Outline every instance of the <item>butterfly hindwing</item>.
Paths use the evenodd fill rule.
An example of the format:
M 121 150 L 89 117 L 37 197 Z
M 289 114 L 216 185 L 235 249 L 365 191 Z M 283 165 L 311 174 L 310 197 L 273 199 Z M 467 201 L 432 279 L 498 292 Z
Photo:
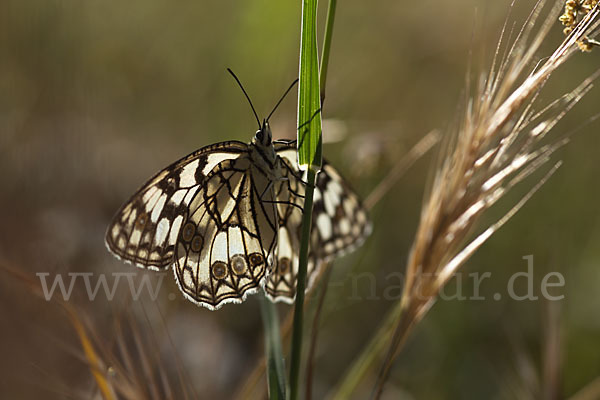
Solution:
M 303 208 L 304 202 L 305 186 L 304 182 L 305 178 L 295 165 L 297 165 L 295 161 L 291 162 L 287 157 L 282 157 L 281 153 L 288 150 L 283 147 L 279 153 L 283 178 L 279 181 L 274 183 L 275 188 L 274 193 L 277 203 L 278 219 L 277 242 L 273 270 L 269 276 L 266 287 L 267 294 L 275 301 L 282 301 L 289 302 L 294 299 L 299 259 L 299 254 Z M 295 157 L 295 148 L 290 146 L 290 157 Z M 314 270 L 311 259 L 308 269 L 309 274 Z M 276 149 L 279 147 L 276 142 Z
M 216 309 L 228 302 L 242 302 L 247 295 L 254 292 L 263 285 L 272 263 L 276 242 L 275 234 L 276 228 L 275 207 L 270 182 L 263 173 L 253 166 L 251 160 L 246 154 L 234 160 L 227 160 L 218 165 L 211 171 L 189 207 L 189 214 L 180 233 L 176 246 L 174 272 L 180 288 L 187 298 L 210 309 Z
M 106 232 L 105 241 L 109 250 L 119 258 L 143 268 L 158 269 L 168 268 L 172 263 L 177 238 L 190 203 L 203 183 L 206 173 L 223 161 L 234 158 L 247 151 L 248 145 L 242 142 L 230 141 L 205 147 L 179 160 L 161 171 L 144 184 L 117 213 Z
M 337 171 L 329 164 L 324 162 L 322 169 L 317 176 L 316 186 L 313 203 L 313 222 L 311 235 L 314 252 L 316 257 L 321 260 L 327 261 L 352 251 L 361 244 L 371 232 L 371 226 L 366 209 L 362 205 L 359 198 Z
M 371 228 L 367 213 L 355 193 L 332 166 L 324 160 L 322 168 L 317 177 L 313 200 L 313 215 L 307 273 L 307 290 L 309 290 L 317 276 L 321 264 L 350 251 L 362 243 L 369 234 Z M 295 142 L 277 141 L 273 144 L 283 166 L 283 173 L 286 179 L 277 183 L 275 193 L 278 204 L 279 223 L 276 255 L 273 271 L 269 277 L 266 287 L 267 294 L 275 300 L 290 302 L 294 300 L 298 265 L 298 253 L 300 246 L 302 218 L 302 206 L 304 202 L 305 176 L 297 167 Z

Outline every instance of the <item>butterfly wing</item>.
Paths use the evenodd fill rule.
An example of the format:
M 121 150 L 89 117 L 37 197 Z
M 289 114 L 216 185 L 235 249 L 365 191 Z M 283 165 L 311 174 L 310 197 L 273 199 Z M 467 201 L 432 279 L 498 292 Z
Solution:
M 275 197 L 277 201 L 278 222 L 277 241 L 273 270 L 270 274 L 265 288 L 268 296 L 275 301 L 291 302 L 295 296 L 296 278 L 299 262 L 299 254 L 301 235 L 302 216 L 303 212 L 305 189 L 304 183 L 306 179 L 298 169 L 294 167 L 297 163 L 295 162 L 296 152 L 292 146 L 289 151 L 289 160 L 286 156 L 288 151 L 281 148 L 277 152 L 280 157 L 281 168 L 283 179 L 275 183 Z M 315 258 L 313 252 L 309 253 L 308 274 L 312 275 L 315 269 Z M 282 145 L 275 143 L 276 149 Z M 292 156 L 294 161 L 290 162 Z
M 332 166 L 324 160 L 322 168 L 317 177 L 313 200 L 313 219 L 307 271 L 307 291 L 311 287 L 318 274 L 318 270 L 322 263 L 353 250 L 361 244 L 370 233 L 371 226 L 366 209 L 362 205 L 357 195 Z M 300 247 L 303 203 L 306 177 L 297 166 L 295 142 L 277 141 L 273 143 L 283 166 L 284 179 L 276 183 L 275 196 L 276 196 L 279 220 L 276 255 L 273 270 L 268 279 L 266 287 L 267 294 L 276 301 L 292 302 L 295 296 L 296 278 L 298 267 L 298 252 Z
M 180 288 L 187 298 L 197 304 L 213 310 L 228 302 L 240 303 L 250 294 L 255 292 L 263 285 L 273 259 L 273 253 L 275 248 L 276 216 L 271 180 L 254 166 L 249 156 L 245 155 L 235 159 L 222 162 L 211 171 L 190 205 L 189 212 L 176 244 L 174 272 Z
M 119 258 L 143 268 L 164 269 L 172 264 L 178 285 L 188 299 L 210 309 L 216 309 L 226 302 L 240 302 L 266 283 L 267 294 L 273 299 L 291 302 L 295 296 L 305 185 L 305 178 L 297 166 L 294 142 L 274 141 L 280 173 L 276 180 L 252 163 L 248 144 L 232 141 L 205 147 L 183 158 L 161 171 L 140 188 L 117 213 L 106 234 L 106 245 Z M 318 176 L 314 194 L 313 225 L 310 244 L 307 289 L 312 285 L 321 264 L 359 245 L 370 232 L 370 224 L 367 215 L 358 198 L 335 170 L 325 162 Z
M 158 270 L 168 268 L 173 262 L 174 248 L 183 222 L 186 217 L 189 205 L 203 183 L 208 172 L 213 170 L 215 166 L 227 160 L 234 159 L 247 152 L 248 144 L 236 141 L 228 141 L 205 147 L 179 160 L 161 171 L 144 184 L 120 209 L 109 226 L 105 238 L 106 247 L 117 257 L 140 267 Z

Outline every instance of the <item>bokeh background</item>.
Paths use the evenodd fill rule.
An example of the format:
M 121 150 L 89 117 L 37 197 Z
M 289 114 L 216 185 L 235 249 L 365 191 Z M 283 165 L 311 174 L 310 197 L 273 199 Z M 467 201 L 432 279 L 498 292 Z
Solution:
M 249 141 L 256 128 L 249 106 L 225 68 L 231 67 L 242 80 L 260 115 L 266 115 L 297 74 L 301 1 L 107 1 L 5 0 L 0 3 L 0 262 L 40 284 L 36 273 L 100 273 L 140 272 L 110 256 L 103 245 L 103 234 L 114 212 L 142 182 L 162 167 L 204 145 L 230 139 Z M 600 91 L 596 88 L 555 128 L 555 136 L 579 129 L 570 142 L 555 155 L 565 163 L 538 194 L 463 267 L 463 282 L 452 281 L 447 293 L 461 289 L 467 297 L 474 293 L 469 273 L 489 271 L 493 276 L 481 284 L 482 301 L 440 300 L 413 333 L 391 375 L 386 398 L 423 399 L 540 398 L 553 389 L 567 398 L 600 376 L 600 177 L 598 123 L 591 119 L 598 113 Z M 325 106 L 325 153 L 364 198 L 430 129 L 450 132 L 458 119 L 469 63 L 475 73 L 488 69 L 510 1 L 455 0 L 406 2 L 346 0 L 338 4 Z M 232 399 L 264 352 L 259 304 L 253 297 L 241 305 L 228 305 L 216 312 L 198 308 L 181 297 L 170 273 L 165 276 L 157 300 L 133 301 L 123 281 L 113 301 L 88 299 L 82 281 L 75 282 L 71 301 L 106 354 L 119 354 L 119 345 L 131 347 L 132 361 L 125 369 L 142 382 L 167 375 L 175 399 L 192 386 L 200 399 Z M 438 148 L 419 160 L 372 210 L 375 232 L 360 250 L 335 262 L 323 313 L 315 365 L 314 399 L 324 398 L 378 327 L 398 295 L 396 274 L 403 272 Z M 100 398 L 73 327 L 57 302 L 45 302 L 22 280 L 3 269 L 0 276 L 0 397 L 16 399 Z M 538 296 L 544 274 L 559 270 L 567 283 L 552 292 L 565 297 L 557 302 L 493 299 L 495 293 L 505 294 L 510 275 L 527 269 L 523 256 L 534 255 L 534 290 Z M 568 91 L 599 68 L 600 51 L 575 56 L 553 76 L 539 98 L 542 105 Z M 290 95 L 271 120 L 275 137 L 294 137 L 296 96 Z M 539 179 L 538 174 L 506 197 L 483 223 L 497 219 Z M 511 12 L 509 26 L 523 22 L 534 1 L 519 0 Z M 562 39 L 561 27 L 556 23 L 538 56 L 548 56 Z M 356 399 L 367 397 L 372 383 L 370 378 L 357 392 Z M 324 22 L 326 1 L 321 3 L 320 23 Z M 155 284 L 159 274 L 147 274 Z M 282 317 L 291 308 L 280 306 Z

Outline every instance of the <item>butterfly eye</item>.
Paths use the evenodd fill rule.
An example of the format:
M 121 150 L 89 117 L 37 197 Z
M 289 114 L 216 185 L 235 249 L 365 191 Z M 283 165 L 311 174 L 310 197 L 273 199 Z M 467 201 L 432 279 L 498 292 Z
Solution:
M 256 137 L 258 140 L 258 141 L 262 143 L 264 137 L 264 133 L 262 129 L 258 131 L 257 130 Z

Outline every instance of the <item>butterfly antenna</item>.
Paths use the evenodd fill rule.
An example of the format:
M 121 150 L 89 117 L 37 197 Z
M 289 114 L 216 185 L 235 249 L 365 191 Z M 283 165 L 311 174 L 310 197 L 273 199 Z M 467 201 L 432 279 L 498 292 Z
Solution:
M 299 79 L 296 79 L 290 86 L 286 91 L 284 94 L 277 103 L 271 112 L 268 116 L 266 120 L 268 122 L 270 118 L 287 95 L 297 83 L 298 83 Z
M 241 89 L 248 101 L 250 105 L 255 117 L 258 124 L 258 128 L 261 129 L 262 127 L 260 121 L 260 120 L 256 111 L 249 96 L 238 78 L 230 68 L 227 68 L 227 70 L 233 77 Z

